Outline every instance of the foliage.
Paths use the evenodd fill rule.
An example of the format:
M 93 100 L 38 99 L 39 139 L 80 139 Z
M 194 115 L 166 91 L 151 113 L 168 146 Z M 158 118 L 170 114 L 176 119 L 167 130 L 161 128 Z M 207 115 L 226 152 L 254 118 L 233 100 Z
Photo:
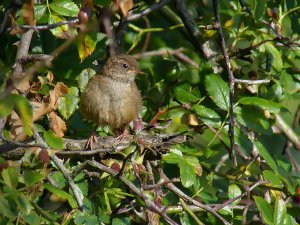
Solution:
M 85 0 L 47 0 L 37 4 L 32 1 L 24 1 L 19 5 L 6 0 L 0 3 L 1 24 L 0 29 L 0 67 L 1 89 L 0 99 L 1 137 L 4 147 L 0 147 L 0 224 L 144 224 L 147 219 L 151 225 L 158 217 L 160 224 L 168 224 L 168 217 L 179 224 L 221 224 L 216 214 L 232 224 L 295 224 L 299 223 L 300 167 L 299 141 L 300 83 L 299 0 L 275 1 L 258 0 L 232 1 L 219 1 L 221 24 L 232 71 L 235 77 L 234 105 L 231 101 L 228 73 L 221 49 L 220 35 L 212 22 L 215 15 L 212 1 L 171 1 L 163 7 L 152 11 L 144 19 L 132 20 L 124 27 L 125 35 L 121 35 L 120 52 L 131 54 L 139 59 L 140 66 L 147 75 L 138 76 L 136 82 L 143 97 L 142 119 L 147 125 L 146 132 L 152 135 L 166 135 L 177 132 L 188 137 L 186 142 L 171 146 L 159 156 L 149 159 L 146 152 L 151 150 L 151 146 L 146 146 L 137 139 L 132 145 L 120 152 L 111 147 L 111 154 L 89 156 L 77 154 L 61 157 L 58 152 L 71 150 L 66 147 L 64 137 L 74 140 L 88 137 L 92 131 L 91 125 L 84 121 L 79 112 L 80 95 L 90 78 L 99 71 L 111 42 L 101 28 L 101 8 L 112 6 L 111 20 L 116 24 L 123 21 L 119 17 L 135 15 L 145 9 L 151 9 L 155 1 L 136 1 L 132 10 L 133 1 Z M 29 42 L 29 53 L 20 57 L 16 42 L 20 43 L 28 26 L 37 25 Z M 200 31 L 198 39 L 189 31 L 182 15 L 184 8 L 178 8 L 179 3 L 187 6 L 189 14 Z M 13 158 L 9 153 L 10 147 L 4 144 L 11 141 L 26 150 L 21 157 Z M 234 115 L 234 146 L 230 142 L 229 121 L 232 106 Z M 206 59 L 199 47 L 200 42 L 212 54 Z M 228 157 L 231 146 L 237 159 L 237 165 Z M 100 136 L 110 136 L 105 127 L 97 130 Z M 24 73 L 18 74 L 16 68 L 21 65 Z M 78 208 L 78 199 L 82 201 L 84 210 Z M 162 210 L 160 216 L 150 203 Z M 204 208 L 200 204 L 210 207 L 215 214 Z M 122 31 L 122 27 L 114 26 L 115 31 Z M 258 84 L 252 84 L 258 80 L 262 82 Z

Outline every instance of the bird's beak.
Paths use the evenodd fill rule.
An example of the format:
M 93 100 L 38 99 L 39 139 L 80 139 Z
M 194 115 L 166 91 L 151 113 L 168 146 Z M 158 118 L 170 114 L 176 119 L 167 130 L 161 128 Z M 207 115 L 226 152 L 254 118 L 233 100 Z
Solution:
M 141 70 L 137 70 L 137 74 L 146 75 L 148 75 L 146 73 Z

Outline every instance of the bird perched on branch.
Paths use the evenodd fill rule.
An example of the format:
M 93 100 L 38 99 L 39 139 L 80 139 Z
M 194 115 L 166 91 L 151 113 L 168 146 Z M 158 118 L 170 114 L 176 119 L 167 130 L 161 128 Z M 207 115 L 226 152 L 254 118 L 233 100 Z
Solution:
M 136 61 L 132 56 L 126 55 L 117 55 L 109 57 L 100 74 L 94 75 L 89 81 L 84 91 L 81 96 L 80 103 L 80 110 L 84 118 L 94 122 L 98 126 L 104 126 L 109 125 L 112 129 L 114 133 L 119 134 L 121 138 L 127 135 L 128 131 L 127 127 L 133 120 L 137 119 L 142 106 L 141 95 L 136 85 L 135 80 L 136 75 L 142 73 Z M 96 140 L 95 131 L 86 143 L 86 148 L 93 148 L 93 144 Z

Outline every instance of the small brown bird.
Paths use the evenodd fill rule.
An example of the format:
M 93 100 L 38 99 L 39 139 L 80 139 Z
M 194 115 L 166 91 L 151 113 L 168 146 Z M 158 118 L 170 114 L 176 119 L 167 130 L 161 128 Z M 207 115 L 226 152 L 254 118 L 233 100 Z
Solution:
M 128 133 L 127 127 L 129 123 L 138 118 L 138 115 L 141 110 L 142 104 L 140 91 L 138 89 L 135 82 L 135 78 L 137 74 L 142 73 L 136 61 L 132 56 L 126 55 L 116 55 L 109 58 L 103 68 L 100 74 L 94 75 L 89 81 L 84 91 L 81 96 L 80 103 L 80 110 L 84 118 L 95 122 L 97 126 L 104 126 L 109 125 L 115 134 L 122 134 L 118 137 L 122 137 Z M 95 132 L 94 132 L 87 142 L 86 147 L 92 148 L 93 142 L 96 141 Z

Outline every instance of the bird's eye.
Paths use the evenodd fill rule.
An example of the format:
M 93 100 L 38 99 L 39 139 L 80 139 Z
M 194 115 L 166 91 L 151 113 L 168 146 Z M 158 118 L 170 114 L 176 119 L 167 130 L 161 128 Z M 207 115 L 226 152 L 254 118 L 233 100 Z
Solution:
M 121 65 L 123 66 L 123 68 L 127 69 L 128 68 L 128 64 L 123 63 L 125 64 Z

